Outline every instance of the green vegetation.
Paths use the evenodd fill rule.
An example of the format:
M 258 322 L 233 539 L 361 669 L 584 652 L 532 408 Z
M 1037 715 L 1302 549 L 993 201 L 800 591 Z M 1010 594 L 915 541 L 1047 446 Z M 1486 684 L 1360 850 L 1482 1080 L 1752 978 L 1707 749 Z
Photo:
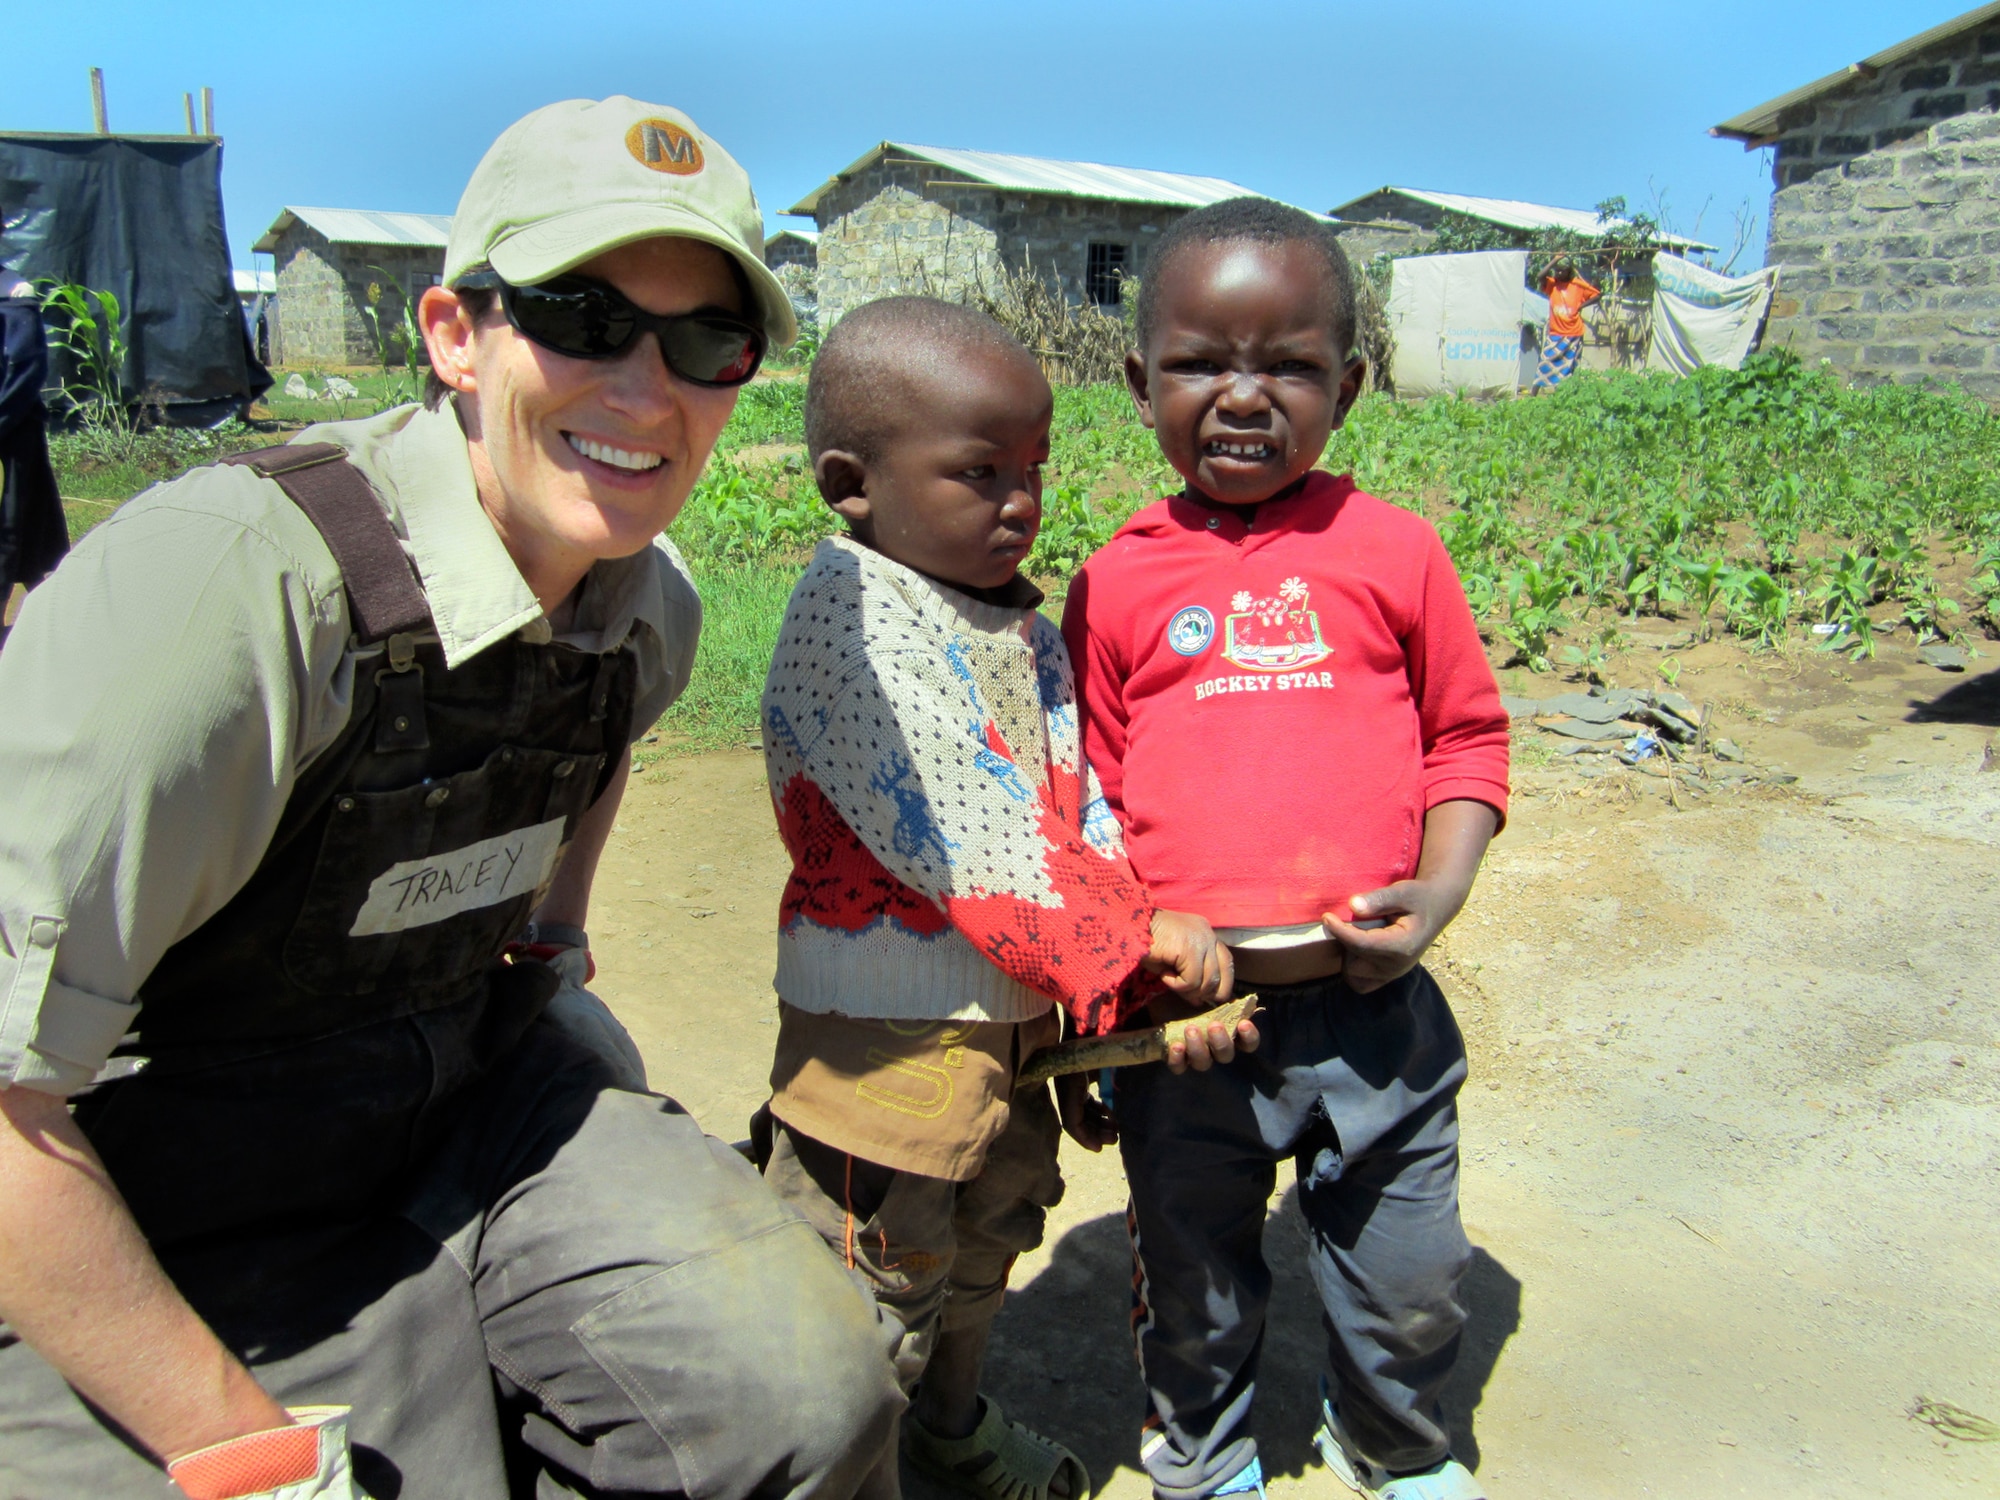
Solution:
M 75 416 L 86 424 L 115 428 L 122 433 L 128 429 L 122 374 L 129 351 L 127 323 L 119 300 L 113 292 L 45 279 L 34 283 L 40 294 L 49 347 L 57 362 L 56 410 Z
M 1618 374 L 1574 380 L 1549 397 L 1487 405 L 1442 399 L 1419 404 L 1366 403 L 1335 443 L 1329 464 L 1353 469 L 1364 487 L 1425 513 L 1438 525 L 1484 624 L 1536 670 L 1549 667 L 1548 640 L 1568 625 L 1621 612 L 1673 615 L 1700 637 L 1720 628 L 1755 646 L 1773 646 L 1818 623 L 1824 648 L 1872 656 L 1878 636 L 1902 626 L 1923 639 L 1962 632 L 1961 616 L 1999 626 L 2000 424 L 1986 408 L 1954 392 L 1895 386 L 1853 391 L 1780 355 L 1755 356 L 1740 373 L 1711 368 L 1686 381 Z M 1947 594 L 1944 580 L 1964 574 L 1962 600 Z
M 1641 375 L 1584 375 L 1544 398 L 1487 403 L 1441 397 L 1420 404 L 1365 397 L 1325 459 L 1378 495 L 1425 515 L 1441 531 L 1484 631 L 1523 667 L 1601 673 L 1623 630 L 1643 616 L 1670 617 L 1695 640 L 1727 634 L 1751 650 L 1818 648 L 1864 658 L 1897 631 L 1917 640 L 2000 631 L 2000 418 L 1955 391 L 1892 386 L 1858 391 L 1781 356 L 1757 356 L 1740 372 L 1709 369 L 1686 381 Z M 835 528 L 802 460 L 802 379 L 761 380 L 746 389 L 709 469 L 672 532 L 703 591 L 707 622 L 693 687 L 665 724 L 679 744 L 737 744 L 754 733 L 758 692 L 788 590 L 815 541 Z M 1131 514 L 1175 483 L 1119 386 L 1059 387 L 1043 529 L 1028 569 L 1058 598 L 1071 572 Z M 149 433 L 137 467 L 82 466 L 74 438 L 55 440 L 64 493 L 116 501 L 181 466 L 272 439 L 237 426 L 217 434 Z M 306 403 L 317 420 L 333 416 L 333 402 Z

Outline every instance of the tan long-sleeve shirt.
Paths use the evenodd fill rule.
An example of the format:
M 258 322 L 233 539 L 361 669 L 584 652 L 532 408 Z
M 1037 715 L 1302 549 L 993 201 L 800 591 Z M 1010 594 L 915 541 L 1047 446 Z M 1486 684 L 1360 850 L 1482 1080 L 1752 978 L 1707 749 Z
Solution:
M 381 652 L 353 644 L 339 569 L 310 520 L 272 483 L 236 466 L 199 469 L 148 491 L 92 532 L 28 599 L 0 657 L 0 1083 L 67 1095 L 88 1082 L 138 1016 L 138 990 L 161 956 L 223 907 L 259 865 L 300 772 L 332 744 L 348 721 L 357 664 Z M 372 483 L 420 575 L 447 663 L 454 667 L 515 632 L 600 653 L 631 643 L 639 664 L 633 735 L 646 731 L 687 685 L 700 626 L 700 603 L 680 557 L 664 538 L 644 553 L 595 565 L 559 638 L 482 510 L 456 415 L 407 406 L 365 420 L 311 427 L 297 441 L 340 443 Z

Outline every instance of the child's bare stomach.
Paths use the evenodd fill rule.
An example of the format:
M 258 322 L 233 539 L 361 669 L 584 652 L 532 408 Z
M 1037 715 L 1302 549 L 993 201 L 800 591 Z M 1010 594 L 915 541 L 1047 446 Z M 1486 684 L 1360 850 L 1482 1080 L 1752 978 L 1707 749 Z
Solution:
M 1309 982 L 1339 973 L 1342 967 L 1342 949 L 1319 922 L 1280 928 L 1222 928 L 1217 935 L 1230 948 L 1238 988 Z

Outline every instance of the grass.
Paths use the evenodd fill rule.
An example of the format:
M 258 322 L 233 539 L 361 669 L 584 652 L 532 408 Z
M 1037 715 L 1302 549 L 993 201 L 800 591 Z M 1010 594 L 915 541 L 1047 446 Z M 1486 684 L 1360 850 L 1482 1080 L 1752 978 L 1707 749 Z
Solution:
M 704 619 L 696 666 L 687 690 L 662 720 L 661 725 L 676 750 L 706 750 L 755 740 L 759 721 L 758 705 L 782 616 L 799 568 L 696 556 L 688 560 L 703 603 Z
M 1637 618 L 1667 616 L 1699 638 L 1732 633 L 1750 648 L 1793 655 L 1818 648 L 1864 657 L 1897 631 L 1914 640 L 1984 634 L 2000 625 L 2000 418 L 1955 390 L 1896 386 L 1856 390 L 1780 356 L 1757 356 L 1740 372 L 1709 369 L 1686 381 L 1635 374 L 1584 374 L 1548 397 L 1489 403 L 1442 397 L 1415 404 L 1366 396 L 1323 460 L 1381 497 L 1426 515 L 1443 535 L 1486 633 L 1529 675 L 1566 664 L 1588 673 Z M 672 532 L 702 588 L 707 618 L 692 687 L 664 724 L 675 744 L 706 748 L 754 736 L 757 697 L 788 591 L 816 540 L 835 528 L 800 457 L 804 380 L 784 372 L 746 387 L 709 467 Z M 1070 575 L 1134 510 L 1177 485 L 1120 386 L 1058 388 L 1042 531 L 1028 569 L 1058 599 Z M 142 435 L 142 451 L 123 457 L 87 453 L 76 439 L 55 440 L 64 495 L 114 501 L 187 464 L 272 439 L 239 426 L 214 434 Z M 372 404 L 381 376 L 352 376 Z M 301 403 L 315 420 L 334 415 L 326 403 Z

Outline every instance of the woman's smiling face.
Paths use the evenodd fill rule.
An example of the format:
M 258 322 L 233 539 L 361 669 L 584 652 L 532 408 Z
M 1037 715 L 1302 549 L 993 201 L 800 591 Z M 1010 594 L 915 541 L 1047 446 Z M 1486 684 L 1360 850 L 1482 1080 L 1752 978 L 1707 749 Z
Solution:
M 1357 396 L 1363 367 L 1336 344 L 1335 310 L 1323 260 L 1311 245 L 1279 241 L 1235 240 L 1186 246 L 1163 267 L 1148 347 L 1127 358 L 1127 379 L 1144 424 L 1155 431 L 1165 457 L 1191 486 L 1212 500 L 1234 504 L 1257 504 L 1293 484 L 1311 469 Z
M 737 389 L 696 386 L 668 370 L 654 334 L 644 333 L 620 358 L 584 361 L 545 349 L 517 333 L 497 311 L 470 330 L 458 349 L 463 374 L 446 380 L 457 388 L 482 502 L 532 585 L 544 567 L 579 577 L 593 561 L 631 555 L 647 547 L 679 514 L 735 405 Z M 645 310 L 669 315 L 706 308 L 745 313 L 739 283 L 724 252 L 685 238 L 654 238 L 610 250 L 574 269 L 607 282 Z

